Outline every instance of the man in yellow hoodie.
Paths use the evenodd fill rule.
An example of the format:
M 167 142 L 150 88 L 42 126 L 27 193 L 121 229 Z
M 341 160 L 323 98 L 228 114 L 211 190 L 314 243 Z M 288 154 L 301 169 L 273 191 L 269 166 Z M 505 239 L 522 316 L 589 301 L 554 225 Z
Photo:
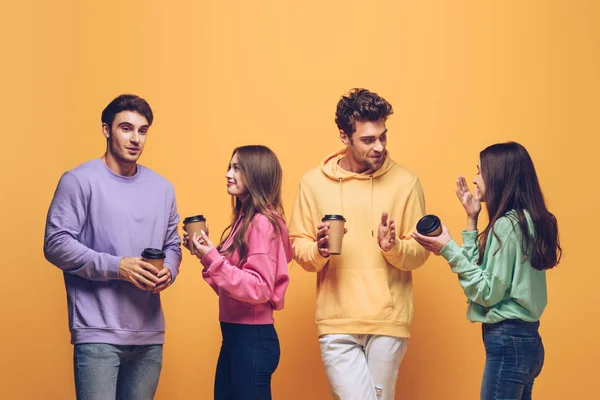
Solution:
M 423 191 L 417 176 L 392 160 L 386 151 L 387 135 L 386 120 L 393 113 L 392 106 L 380 96 L 365 89 L 353 89 L 337 104 L 336 119 L 344 149 L 326 157 L 319 166 L 306 173 L 301 180 L 290 223 L 290 235 L 296 260 L 306 271 L 317 272 L 317 298 L 316 315 L 322 358 L 334 398 L 342 400 L 393 400 L 398 369 L 406 350 L 413 310 L 412 271 L 424 264 L 429 254 L 410 237 L 417 222 L 426 213 Z M 329 224 L 321 222 L 325 214 L 340 214 L 345 217 L 347 230 L 340 255 L 330 255 L 327 249 Z

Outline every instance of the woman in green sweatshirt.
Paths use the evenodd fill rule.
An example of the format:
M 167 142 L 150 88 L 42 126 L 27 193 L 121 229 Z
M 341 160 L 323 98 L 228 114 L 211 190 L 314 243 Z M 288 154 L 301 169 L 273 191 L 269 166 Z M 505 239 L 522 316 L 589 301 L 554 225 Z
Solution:
M 468 319 L 473 322 L 481 322 L 486 359 L 481 389 L 481 399 L 531 399 L 534 380 L 541 371 L 544 359 L 544 348 L 538 331 L 540 318 L 547 303 L 546 278 L 544 271 L 558 265 L 562 252 L 559 242 L 556 218 L 547 209 L 531 157 L 523 146 L 514 142 L 491 145 L 481 152 L 477 175 L 474 180 L 475 190 L 471 194 L 464 177 L 458 177 L 456 193 L 467 214 L 467 229 L 462 232 L 463 243 L 462 248 L 453 240 L 444 224 L 440 236 L 431 237 L 413 233 L 415 240 L 428 250 L 445 258 L 458 278 L 468 299 Z M 485 202 L 490 222 L 480 234 L 477 229 L 478 216 L 481 210 L 481 202 Z

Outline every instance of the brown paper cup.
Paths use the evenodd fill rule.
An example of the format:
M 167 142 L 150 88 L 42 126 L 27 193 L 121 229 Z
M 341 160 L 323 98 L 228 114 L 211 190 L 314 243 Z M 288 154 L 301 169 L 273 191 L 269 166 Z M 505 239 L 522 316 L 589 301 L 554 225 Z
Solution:
M 344 230 L 345 220 L 343 216 L 339 215 L 327 215 L 322 219 L 322 223 L 323 222 L 329 223 L 329 228 L 327 234 L 329 236 L 328 243 L 328 253 L 331 255 L 337 255 L 341 254 L 344 234 Z
M 188 244 L 188 248 L 191 254 L 195 256 L 195 247 L 192 240 L 193 235 L 195 232 L 197 236 L 200 236 L 201 232 L 202 231 L 206 232 L 206 220 L 195 220 L 197 221 L 185 222 L 184 220 L 184 229 L 188 235 L 189 239 Z
M 142 261 L 147 262 L 151 264 L 156 267 L 159 271 L 163 269 L 164 265 L 165 254 L 161 249 L 145 248 L 141 255 Z

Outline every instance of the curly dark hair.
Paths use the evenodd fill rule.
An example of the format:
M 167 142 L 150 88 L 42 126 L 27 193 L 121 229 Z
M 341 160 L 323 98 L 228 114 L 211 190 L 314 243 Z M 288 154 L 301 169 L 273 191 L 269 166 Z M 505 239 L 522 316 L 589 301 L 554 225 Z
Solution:
M 150 106 L 146 100 L 136 95 L 130 94 L 122 94 L 111 101 L 102 112 L 101 119 L 102 123 L 106 123 L 110 129 L 117 113 L 124 111 L 134 111 L 145 117 L 148 122 L 148 125 L 151 126 L 153 121 L 153 113 Z
M 338 128 L 344 132 L 347 136 L 351 137 L 356 130 L 356 121 L 362 122 L 365 121 L 376 121 L 380 119 L 386 119 L 394 113 L 391 104 L 377 94 L 366 89 L 360 88 L 354 88 L 341 98 L 337 105 L 335 121 Z

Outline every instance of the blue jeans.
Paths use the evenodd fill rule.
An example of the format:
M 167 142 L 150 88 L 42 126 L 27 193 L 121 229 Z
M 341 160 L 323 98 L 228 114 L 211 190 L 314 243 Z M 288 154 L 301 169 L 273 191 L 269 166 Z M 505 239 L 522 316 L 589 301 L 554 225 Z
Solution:
M 152 400 L 155 394 L 162 365 L 163 345 L 143 345 L 129 346 L 91 343 L 89 344 L 75 344 L 74 349 L 74 366 L 76 390 L 77 400 Z
M 544 349 L 541 337 L 538 332 L 539 322 L 528 322 L 514 319 L 492 324 L 483 324 L 482 328 L 484 345 L 486 352 L 486 360 L 481 389 L 481 400 L 531 400 L 534 380 L 541 372 L 544 360 Z
M 214 400 L 271 400 L 271 377 L 278 365 L 280 356 L 280 349 L 278 337 L 273 325 L 251 325 L 227 323 L 221 322 L 221 328 L 223 340 L 216 371 Z

